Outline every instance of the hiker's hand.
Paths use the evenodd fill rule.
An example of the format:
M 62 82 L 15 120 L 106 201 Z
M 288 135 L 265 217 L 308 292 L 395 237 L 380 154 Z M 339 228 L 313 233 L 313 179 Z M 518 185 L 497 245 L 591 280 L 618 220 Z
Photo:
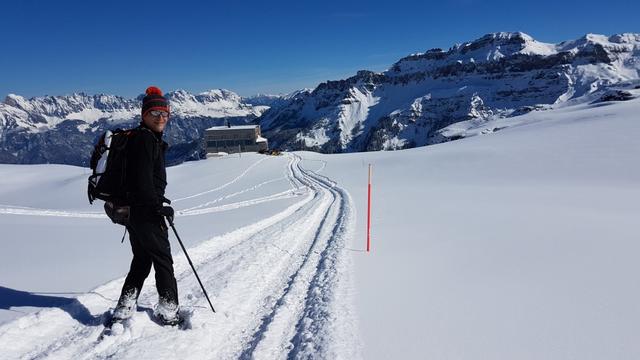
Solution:
M 159 214 L 166 217 L 170 224 L 173 224 L 174 216 L 174 209 L 170 206 L 163 206 L 158 209 L 158 214 Z

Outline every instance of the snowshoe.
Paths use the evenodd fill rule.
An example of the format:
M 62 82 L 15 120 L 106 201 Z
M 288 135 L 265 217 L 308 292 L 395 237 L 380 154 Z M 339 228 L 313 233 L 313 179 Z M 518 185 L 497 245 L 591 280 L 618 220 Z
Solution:
M 111 314 L 106 320 L 103 324 L 104 328 L 99 336 L 98 341 L 102 341 L 105 337 L 110 336 L 119 335 L 123 334 L 126 329 L 130 327 L 130 323 L 131 319 L 130 317 L 125 319 L 117 318 Z
M 169 326 L 173 327 L 176 326 L 180 326 L 184 323 L 184 319 L 179 316 L 176 316 L 172 318 L 165 318 L 161 315 L 158 315 L 158 319 L 160 323 L 164 326 Z
M 154 311 L 154 316 L 158 319 L 159 323 L 165 326 L 175 326 L 180 325 L 183 321 L 180 315 L 179 308 L 178 304 L 160 299 L 160 300 Z

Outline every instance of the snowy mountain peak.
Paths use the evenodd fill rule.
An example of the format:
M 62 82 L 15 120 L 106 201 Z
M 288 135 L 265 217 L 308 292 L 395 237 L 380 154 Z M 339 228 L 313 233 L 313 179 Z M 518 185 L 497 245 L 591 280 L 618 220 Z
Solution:
M 481 49 L 490 50 L 496 48 L 510 49 L 508 51 L 516 52 L 522 50 L 528 43 L 536 41 L 533 38 L 526 34 L 521 32 L 497 32 L 487 34 L 473 41 L 454 46 L 452 49 L 464 53 Z
M 188 91 L 181 89 L 176 89 L 176 90 L 168 92 L 164 94 L 165 97 L 169 96 L 184 97 L 191 95 Z
M 182 89 L 177 90 L 165 93 L 164 95 L 170 103 L 172 107 L 176 107 L 180 104 L 186 102 L 196 101 L 194 95 Z
M 621 34 L 616 34 L 611 36 L 608 40 L 613 43 L 624 44 L 632 44 L 636 46 L 636 47 L 640 46 L 640 33 L 623 33 Z
M 622 34 L 616 34 L 608 37 L 604 35 L 594 34 L 588 34 L 576 40 L 566 41 L 560 43 L 556 45 L 556 50 L 559 52 L 565 52 L 576 53 L 581 51 L 588 52 L 598 51 L 606 54 L 609 58 L 613 59 L 617 57 L 616 54 L 623 52 L 630 52 L 640 50 L 640 34 L 630 33 L 624 33 Z
M 4 104 L 23 110 L 27 111 L 32 108 L 31 107 L 31 106 L 27 100 L 23 97 L 19 95 L 13 94 L 8 94 L 5 98 L 3 102 Z
M 533 55 L 546 56 L 557 53 L 555 45 L 539 42 L 523 32 L 498 32 L 487 34 L 475 40 L 452 46 L 447 52 L 439 48 L 430 49 L 424 53 L 413 54 L 401 59 L 393 65 L 387 74 L 391 76 L 401 75 L 415 71 L 434 70 L 455 64 L 495 62 L 501 59 L 519 55 Z
M 585 40 L 591 42 L 596 42 L 603 43 L 608 42 L 608 37 L 604 35 L 598 34 L 589 33 L 584 36 L 584 38 Z
M 165 94 L 170 103 L 173 114 L 183 117 L 211 117 L 215 118 L 233 116 L 260 116 L 266 109 L 262 106 L 255 107 L 250 104 L 244 103 L 242 98 L 237 94 L 231 91 L 224 89 L 212 89 L 195 95 L 184 90 L 178 90 Z
M 226 100 L 238 102 L 238 103 L 242 101 L 242 99 L 239 95 L 232 91 L 224 89 L 212 89 L 198 94 L 198 98 L 209 101 L 215 101 Z
M 173 109 L 178 112 L 200 106 L 208 107 L 215 106 L 215 103 L 227 102 L 228 103 L 225 107 L 238 107 L 242 102 L 242 98 L 234 92 L 224 89 L 212 89 L 195 95 L 185 90 L 179 89 L 165 94 L 165 95 L 171 104 Z

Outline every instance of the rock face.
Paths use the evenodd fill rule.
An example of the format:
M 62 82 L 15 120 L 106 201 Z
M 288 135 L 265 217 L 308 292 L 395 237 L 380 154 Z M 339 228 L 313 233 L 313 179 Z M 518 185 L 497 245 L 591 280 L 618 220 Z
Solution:
M 136 127 L 140 120 L 140 110 L 142 95 L 134 99 L 126 99 L 120 96 L 75 94 L 68 96 L 51 96 L 26 99 L 20 96 L 11 94 L 0 105 L 0 163 L 58 163 L 88 166 L 88 157 L 97 138 L 107 129 Z M 175 164 L 187 160 L 203 157 L 204 147 L 200 140 L 205 129 L 228 121 L 233 124 L 245 124 L 254 120 L 269 107 L 245 104 L 238 95 L 228 90 L 213 90 L 195 95 L 182 90 L 166 93 L 172 109 L 172 115 L 165 131 L 165 139 L 171 145 L 167 158 L 169 164 Z
M 259 121 L 271 146 L 287 149 L 308 149 L 327 153 L 401 149 L 452 140 L 439 130 L 457 122 L 473 120 L 480 123 L 490 118 L 516 116 L 532 110 L 539 110 L 606 90 L 610 86 L 640 78 L 640 34 L 621 34 L 608 37 L 590 34 L 576 40 L 553 44 L 542 43 L 521 32 L 488 34 L 474 41 L 455 45 L 448 50 L 434 49 L 402 58 L 383 73 L 361 71 L 349 79 L 322 83 L 312 91 L 300 92 L 283 103 L 273 106 L 260 117 Z

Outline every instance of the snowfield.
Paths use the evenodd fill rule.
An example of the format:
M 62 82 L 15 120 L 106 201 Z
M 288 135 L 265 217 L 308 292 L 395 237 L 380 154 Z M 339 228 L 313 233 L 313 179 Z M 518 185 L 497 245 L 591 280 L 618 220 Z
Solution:
M 500 120 L 492 134 L 466 126 L 450 131 L 464 131 L 466 139 L 412 150 L 329 155 L 306 152 L 289 153 L 278 157 L 243 154 L 186 163 L 168 169 L 168 195 L 177 211 L 176 225 L 218 312 L 213 315 L 172 233 L 171 237 L 181 305 L 189 318 L 186 330 L 159 327 L 150 316 L 157 297 L 152 274 L 147 280 L 134 318 L 118 334 L 99 339 L 104 319 L 117 300 L 131 256 L 128 244 L 119 244 L 123 229 L 110 223 L 97 204 L 88 206 L 85 193 L 88 169 L 58 165 L 0 165 L 0 223 L 3 239 L 0 261 L 0 347 L 3 359 L 136 359 L 335 358 L 514 359 L 639 359 L 640 295 L 637 224 L 640 213 L 639 125 L 640 98 L 623 102 L 573 105 Z M 372 253 L 365 253 L 367 166 L 373 164 Z

